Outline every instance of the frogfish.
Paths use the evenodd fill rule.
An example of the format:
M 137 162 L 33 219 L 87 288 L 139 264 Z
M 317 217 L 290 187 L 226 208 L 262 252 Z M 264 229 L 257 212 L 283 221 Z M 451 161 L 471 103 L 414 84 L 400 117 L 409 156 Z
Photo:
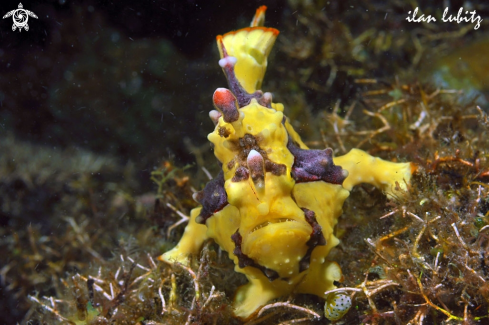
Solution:
M 235 271 L 246 275 L 248 283 L 240 287 L 235 294 L 233 305 L 235 315 L 243 319 L 249 318 L 271 300 L 294 293 L 312 294 L 327 299 L 325 292 L 335 288 L 335 282 L 341 280 L 343 274 L 338 264 L 328 258 L 329 251 L 340 242 L 334 234 L 334 228 L 342 211 L 343 204 L 353 186 L 362 183 L 369 183 L 380 189 L 389 197 L 396 197 L 396 191 L 407 189 L 413 169 L 410 162 L 400 163 L 390 162 L 374 157 L 359 149 L 353 149 L 343 156 L 334 157 L 332 148 L 321 150 L 309 149 L 284 114 L 284 105 L 273 102 L 271 93 L 262 91 L 262 84 L 268 61 L 268 56 L 279 33 L 277 29 L 263 27 L 266 7 L 262 6 L 257 10 L 250 27 L 229 32 L 216 38 L 220 56 L 219 64 L 227 78 L 228 88 L 217 88 L 212 97 L 214 108 L 209 114 L 216 127 L 208 136 L 221 169 L 220 173 L 209 181 L 203 190 L 194 194 L 194 199 L 201 205 L 191 211 L 190 219 L 183 236 L 175 247 L 158 258 L 167 262 L 189 265 L 192 255 L 198 255 L 204 241 L 211 238 L 234 260 Z

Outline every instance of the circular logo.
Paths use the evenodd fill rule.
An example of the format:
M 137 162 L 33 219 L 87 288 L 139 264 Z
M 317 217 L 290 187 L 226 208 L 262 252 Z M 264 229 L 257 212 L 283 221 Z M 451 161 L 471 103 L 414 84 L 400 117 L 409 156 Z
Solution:
M 13 20 L 12 30 L 14 31 L 17 29 L 21 30 L 24 29 L 27 31 L 29 30 L 28 21 L 29 16 L 37 19 L 38 17 L 32 12 L 28 10 L 23 9 L 23 5 L 19 2 L 18 8 L 7 13 L 7 14 L 3 16 L 3 19 L 7 18 L 11 16 L 12 16 Z

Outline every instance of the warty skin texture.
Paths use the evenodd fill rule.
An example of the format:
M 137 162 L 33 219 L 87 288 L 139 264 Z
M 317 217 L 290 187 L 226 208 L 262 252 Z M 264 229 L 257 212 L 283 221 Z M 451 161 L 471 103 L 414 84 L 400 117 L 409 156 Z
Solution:
M 191 255 L 198 255 L 202 244 L 206 239 L 211 238 L 228 253 L 235 264 L 235 271 L 245 274 L 249 282 L 237 290 L 234 300 L 234 310 L 237 317 L 247 318 L 272 299 L 292 293 L 307 293 L 326 298 L 324 292 L 335 288 L 334 282 L 343 278 L 338 264 L 327 259 L 330 250 L 339 243 L 333 232 L 344 202 L 353 186 L 360 183 L 369 183 L 381 189 L 390 197 L 396 196 L 396 184 L 404 190 L 411 179 L 411 163 L 393 163 L 373 157 L 361 150 L 353 149 L 342 157 L 332 157 L 332 150 L 308 150 L 283 113 L 283 104 L 273 103 L 271 94 L 259 91 L 267 64 L 267 57 L 278 34 L 277 30 L 254 25 L 264 21 L 264 8 L 260 7 L 250 27 L 216 37 L 221 56 L 219 63 L 226 75 L 230 90 L 219 88 L 212 98 L 218 111 L 211 111 L 210 116 L 216 125 L 214 131 L 207 136 L 214 148 L 214 154 L 222 166 L 222 171 L 205 189 L 193 197 L 204 206 L 192 210 L 190 219 L 182 238 L 175 248 L 163 254 L 160 259 L 170 263 L 189 264 Z

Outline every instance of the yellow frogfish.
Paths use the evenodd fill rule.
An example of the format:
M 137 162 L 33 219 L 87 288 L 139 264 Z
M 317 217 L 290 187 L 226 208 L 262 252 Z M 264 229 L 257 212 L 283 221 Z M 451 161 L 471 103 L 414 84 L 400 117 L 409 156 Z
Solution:
M 214 131 L 207 136 L 213 146 L 215 155 L 222 167 L 221 172 L 193 197 L 201 206 L 192 210 L 190 220 L 180 241 L 173 249 L 160 256 L 160 260 L 188 265 L 192 255 L 197 255 L 204 241 L 210 237 L 224 250 L 235 263 L 235 271 L 244 274 L 249 282 L 238 289 L 234 298 L 234 314 L 241 318 L 248 318 L 273 299 L 293 293 L 304 293 L 326 298 L 325 292 L 335 288 L 334 282 L 341 280 L 342 274 L 338 264 L 328 259 L 328 252 L 340 242 L 334 235 L 334 228 L 342 211 L 343 204 L 353 186 L 360 183 L 369 183 L 383 190 L 386 195 L 392 197 L 396 187 L 405 189 L 411 178 L 412 168 L 411 163 L 394 163 L 373 157 L 361 150 L 355 149 L 340 157 L 333 157 L 332 149 L 310 150 L 301 140 L 284 114 L 284 105 L 272 102 L 271 93 L 260 91 L 267 64 L 267 57 L 279 33 L 276 29 L 263 27 L 266 6 L 258 9 L 250 27 L 217 36 L 217 43 L 221 58 L 219 62 L 227 78 L 229 89 L 218 87 L 213 96 L 214 109 L 209 114 L 215 125 Z

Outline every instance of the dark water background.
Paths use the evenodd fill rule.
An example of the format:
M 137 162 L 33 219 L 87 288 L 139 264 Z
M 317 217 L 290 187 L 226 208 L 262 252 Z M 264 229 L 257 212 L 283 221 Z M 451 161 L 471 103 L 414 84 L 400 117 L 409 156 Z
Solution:
M 151 164 L 148 160 L 173 155 L 182 163 L 191 161 L 191 156 L 183 143 L 183 137 L 202 143 L 206 132 L 199 124 L 199 115 L 209 110 L 211 94 L 223 81 L 220 70 L 213 65 L 217 59 L 214 36 L 236 28 L 238 21 L 248 21 L 258 6 L 258 1 L 229 3 L 214 1 L 67 1 L 24 1 L 24 8 L 33 11 L 39 18 L 29 18 L 30 31 L 11 32 L 12 18 L 1 20 L 0 81 L 0 116 L 1 132 L 12 132 L 21 139 L 54 147 L 79 146 L 93 151 Z M 279 27 L 283 1 L 273 1 L 268 4 L 275 9 L 266 13 L 270 27 Z M 17 7 L 18 1 L 2 1 L 0 9 L 3 14 Z

